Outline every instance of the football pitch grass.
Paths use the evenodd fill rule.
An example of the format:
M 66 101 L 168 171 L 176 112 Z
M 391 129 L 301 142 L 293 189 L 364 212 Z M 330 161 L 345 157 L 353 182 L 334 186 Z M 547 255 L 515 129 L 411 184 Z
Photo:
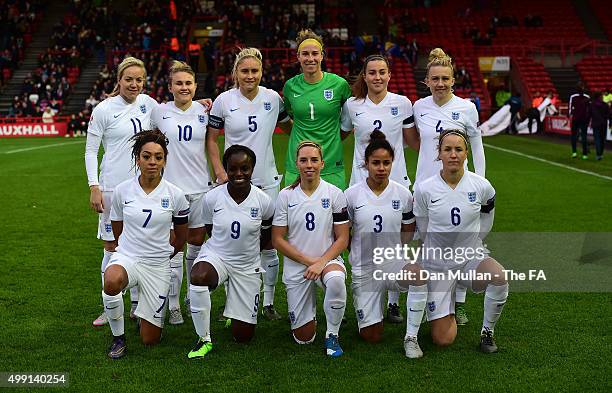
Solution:
M 300 346 L 293 342 L 287 320 L 275 321 L 260 319 L 253 342 L 247 345 L 234 344 L 230 331 L 215 319 L 223 300 L 223 291 L 213 292 L 212 333 L 215 349 L 203 360 L 189 361 L 186 356 L 197 338 L 189 318 L 180 326 L 166 325 L 160 345 L 148 349 L 141 344 L 133 322 L 126 318 L 127 357 L 115 362 L 105 356 L 110 340 L 110 328 L 92 328 L 91 321 L 101 312 L 100 277 L 101 243 L 95 237 L 97 217 L 88 207 L 89 196 L 83 161 L 84 141 L 72 139 L 7 139 L 0 141 L 0 197 L 3 215 L 0 265 L 0 372 L 69 372 L 70 391 L 175 392 L 200 391 L 353 391 L 423 392 L 564 391 L 612 391 L 612 296 L 609 292 L 586 292 L 578 282 L 557 283 L 556 292 L 514 292 L 511 283 L 509 299 L 495 332 L 500 353 L 484 355 L 477 351 L 482 315 L 482 295 L 468 294 L 467 307 L 471 323 L 458 329 L 456 344 L 442 350 L 431 344 L 429 324 L 422 325 L 419 340 L 425 354 L 421 360 L 405 359 L 403 349 L 404 326 L 385 324 L 384 341 L 375 345 L 364 343 L 358 335 L 348 279 L 347 323 L 341 327 L 341 344 L 346 354 L 338 359 L 327 359 L 323 352 L 324 318 L 321 300 L 318 306 L 319 329 L 314 345 Z M 498 136 L 485 139 L 485 143 L 606 176 L 601 178 L 485 146 L 488 177 L 497 192 L 494 232 L 612 232 L 612 157 L 609 153 L 602 162 L 570 160 L 568 143 L 561 144 L 545 138 Z M 573 264 L 564 259 L 561 244 L 553 250 L 540 250 L 543 255 L 555 255 L 560 270 L 586 271 L 586 277 L 610 276 L 611 264 Z M 275 136 L 278 167 L 282 174 L 287 137 Z M 287 315 L 284 285 L 277 284 L 276 307 L 283 316 Z M 417 156 L 408 153 L 409 172 L 413 176 Z M 346 164 L 352 160 L 352 141 L 346 141 Z M 511 265 L 512 253 L 499 257 L 501 264 Z M 517 255 L 523 244 L 516 244 Z

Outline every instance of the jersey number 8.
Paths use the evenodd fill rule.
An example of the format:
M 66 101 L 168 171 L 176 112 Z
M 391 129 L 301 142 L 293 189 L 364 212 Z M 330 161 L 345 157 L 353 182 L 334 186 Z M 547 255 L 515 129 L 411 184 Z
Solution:
M 306 229 L 309 231 L 313 231 L 315 228 L 315 218 L 314 213 L 310 212 L 308 214 L 307 212 L 305 216 L 306 224 Z

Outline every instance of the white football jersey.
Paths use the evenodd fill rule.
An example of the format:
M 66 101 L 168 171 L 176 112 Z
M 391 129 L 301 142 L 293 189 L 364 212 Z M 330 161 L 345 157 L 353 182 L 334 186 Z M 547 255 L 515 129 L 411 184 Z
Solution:
M 407 188 L 392 180 L 381 194 L 377 196 L 370 188 L 365 180 L 355 185 L 350 187 L 344 192 L 347 200 L 348 213 L 352 226 L 352 235 L 349 259 L 354 274 L 360 274 L 360 266 L 372 266 L 373 247 L 388 247 L 393 248 L 402 244 L 400 234 L 402 224 L 409 224 L 415 222 L 413 211 L 413 199 L 412 194 Z
M 277 122 L 283 122 L 289 119 L 282 100 L 278 93 L 273 90 L 259 86 L 258 95 L 251 101 L 243 96 L 237 87 L 220 94 L 215 100 L 210 113 L 209 126 L 218 129 L 224 129 L 225 141 L 225 149 L 236 144 L 243 145 L 253 150 L 257 158 L 252 177 L 252 184 L 265 188 L 280 183 L 275 161 L 272 144 L 272 138 Z
M 466 133 L 468 138 L 481 136 L 478 127 L 478 113 L 474 104 L 470 101 L 453 95 L 447 103 L 440 107 L 434 103 L 432 96 L 425 97 L 415 102 L 414 107 L 414 118 L 420 137 L 420 147 L 415 182 L 416 184 L 438 173 L 442 168 L 441 162 L 437 160 L 438 154 L 437 148 L 438 142 L 438 137 L 443 130 L 452 129 L 459 129 Z M 467 171 L 467 159 L 465 166 Z
M 196 101 L 185 111 L 178 109 L 172 100 L 171 102 L 159 105 L 153 112 L 151 119 L 151 126 L 159 128 L 169 139 L 168 149 L 169 153 L 164 174 L 164 178 L 181 188 L 187 194 L 194 194 L 208 191 L 212 185 L 205 149 L 206 129 L 208 122 L 208 117 L 205 107 Z
M 114 190 L 110 217 L 112 221 L 123 221 L 123 230 L 118 240 L 117 251 L 129 256 L 151 259 L 162 263 L 167 262 L 174 249 L 170 244 L 170 231 L 172 222 L 179 224 L 187 222 L 189 211 L 189 204 L 182 190 L 166 180 L 162 179 L 159 185 L 149 194 L 145 193 L 139 183 L 138 176 L 134 176 L 118 185 Z
M 133 104 L 128 103 L 119 95 L 105 99 L 94 108 L 90 120 L 87 132 L 102 138 L 104 153 L 100 167 L 99 181 L 101 190 L 110 191 L 120 183 L 135 175 L 135 165 L 131 156 L 133 143 L 128 140 L 137 132 L 151 129 L 150 122 L 151 113 L 158 104 L 154 99 L 144 94 L 139 94 Z
M 414 215 L 418 218 L 428 218 L 427 231 L 424 244 L 425 248 L 462 247 L 475 249 L 482 246 L 482 242 L 479 237 L 480 227 L 480 217 L 481 211 L 489 211 L 493 208 L 495 199 L 495 190 L 487 179 L 469 171 L 465 171 L 463 177 L 454 189 L 448 186 L 439 173 L 415 185 L 414 204 Z
M 383 100 L 378 104 L 373 103 L 366 95 L 365 100 L 352 97 L 344 103 L 342 114 L 341 130 L 348 131 L 354 129 L 355 133 L 355 142 L 352 171 L 350 182 L 351 186 L 356 184 L 367 178 L 368 174 L 365 166 L 365 150 L 370 140 L 370 134 L 375 129 L 382 131 L 393 148 L 395 155 L 390 178 L 407 187 L 411 184 L 407 171 L 404 155 L 403 138 L 403 129 L 414 127 L 414 121 L 412 104 L 407 97 L 388 92 Z
M 348 222 L 346 198 L 339 188 L 321 179 L 318 187 L 312 195 L 308 196 L 304 193 L 299 185 L 293 189 L 287 187 L 280 191 L 276 204 L 276 209 L 273 222 L 273 226 L 287 226 L 287 241 L 305 255 L 313 257 L 320 257 L 334 243 L 334 224 L 342 224 Z M 292 260 L 285 256 L 284 260 L 283 275 L 285 280 L 303 279 L 302 274 L 306 270 L 306 266 Z
M 261 230 L 270 227 L 272 218 L 274 214 L 274 205 L 270 197 L 257 187 L 252 186 L 249 194 L 245 200 L 238 205 L 230 195 L 226 183 L 217 187 L 205 194 L 202 207 L 204 223 L 213 225 L 212 234 L 203 247 L 212 249 L 221 259 L 235 267 L 247 269 L 260 266 L 260 242 Z

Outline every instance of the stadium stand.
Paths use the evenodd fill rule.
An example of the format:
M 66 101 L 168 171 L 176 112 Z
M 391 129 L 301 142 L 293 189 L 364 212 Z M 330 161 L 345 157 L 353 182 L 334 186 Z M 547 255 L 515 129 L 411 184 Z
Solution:
M 518 73 L 519 78 L 523 85 L 525 98 L 530 103 L 535 93 L 540 92 L 545 94 L 550 91 L 552 91 L 554 95 L 558 93 L 548 73 L 542 64 L 534 61 L 533 59 L 524 57 L 518 57 L 513 60 L 513 66 Z
M 588 91 L 602 91 L 612 89 L 612 56 L 598 57 L 586 57 L 576 64 L 576 70 L 580 73 L 581 79 L 585 84 Z

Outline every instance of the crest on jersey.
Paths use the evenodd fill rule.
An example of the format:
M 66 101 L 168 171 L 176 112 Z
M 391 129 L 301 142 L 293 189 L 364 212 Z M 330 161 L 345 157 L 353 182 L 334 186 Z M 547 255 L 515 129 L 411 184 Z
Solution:
M 392 206 L 393 210 L 399 210 L 400 208 L 400 200 L 392 200 Z
M 397 116 L 399 112 L 398 107 L 391 107 L 391 115 L 393 116 Z
M 358 309 L 357 312 L 357 316 L 360 321 L 362 321 L 364 318 L 364 313 L 363 309 Z
M 290 313 L 289 311 L 289 316 L 291 324 L 295 324 L 296 320 L 295 312 L 291 311 Z
M 458 120 L 460 116 L 460 113 L 458 112 L 452 112 L 452 119 L 454 120 Z
M 324 90 L 323 93 L 325 99 L 329 101 L 332 100 L 334 95 L 333 90 L 329 89 L 331 90 Z
M 251 216 L 252 218 L 256 218 L 257 217 L 259 212 L 259 208 L 251 208 Z
M 476 192 L 468 192 L 467 195 L 468 193 L 468 198 L 469 202 L 475 202 L 476 200 Z
M 169 198 L 162 198 L 161 200 L 161 204 L 162 208 L 168 208 L 169 206 Z
M 430 312 L 434 312 L 436 308 L 435 301 L 431 301 L 433 302 L 427 302 L 427 306 Z
M 270 111 L 272 107 L 270 102 L 264 102 L 264 108 L 266 111 Z
M 105 224 L 105 231 L 108 233 L 112 232 L 112 225 L 110 224 Z
M 147 112 L 147 110 L 146 105 L 142 104 L 144 105 L 140 105 L 140 110 L 143 114 Z
M 199 122 L 204 124 L 205 122 L 205 115 L 198 115 L 198 118 Z
M 328 198 L 323 198 L 321 200 L 322 206 L 325 210 L 326 209 L 330 207 L 330 199 Z

